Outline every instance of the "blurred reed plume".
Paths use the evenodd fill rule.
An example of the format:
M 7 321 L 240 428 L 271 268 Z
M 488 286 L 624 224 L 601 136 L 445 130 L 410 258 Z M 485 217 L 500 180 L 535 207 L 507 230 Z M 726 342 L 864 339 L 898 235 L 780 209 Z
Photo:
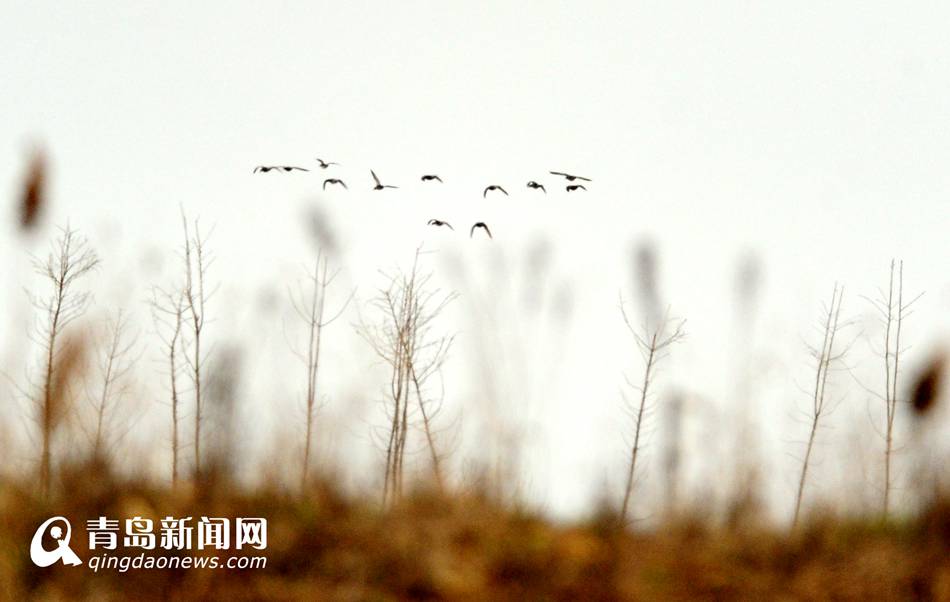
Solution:
M 41 151 L 37 151 L 30 162 L 19 205 L 19 226 L 24 231 L 29 231 L 35 229 L 46 202 L 46 161 L 45 156 Z
M 739 325 L 750 325 L 752 316 L 758 303 L 763 281 L 763 272 L 759 256 L 753 252 L 748 252 L 740 258 L 736 271 L 734 285 L 737 311 L 740 317 Z
M 914 419 L 909 434 L 908 446 L 912 454 L 914 464 L 912 480 L 912 497 L 919 512 L 924 512 L 936 504 L 945 503 L 950 492 L 945 469 L 946 459 L 942 457 L 945 448 L 938 443 L 946 438 L 945 425 L 938 420 L 938 407 L 946 393 L 946 372 L 948 365 L 948 357 L 945 349 L 936 349 L 930 356 L 917 375 L 910 390 L 910 408 Z
M 87 337 L 81 334 L 70 334 L 65 336 L 55 355 L 48 392 L 48 400 L 43 405 L 41 411 L 44 439 L 51 440 L 53 432 L 58 426 L 69 410 L 69 405 L 73 395 L 73 387 L 77 385 L 86 365 L 86 359 L 89 349 L 89 341 Z M 48 464 L 46 469 L 47 475 L 50 470 Z
M 524 269 L 525 284 L 522 294 L 524 307 L 533 313 L 539 312 L 542 305 L 543 297 L 550 275 L 552 260 L 552 249 L 549 240 L 545 238 L 534 240 L 526 252 L 524 260 Z
M 662 467 L 664 479 L 664 506 L 666 514 L 671 517 L 677 516 L 679 507 L 679 487 L 682 463 L 683 418 L 688 398 L 683 391 L 674 391 L 663 405 L 663 420 L 664 446 L 662 456 Z
M 242 459 L 239 454 L 243 451 L 238 434 L 237 413 L 237 406 L 241 398 L 243 365 L 243 353 L 240 347 L 233 345 L 225 345 L 213 355 L 207 369 L 205 399 L 207 404 L 204 419 L 211 428 L 205 436 L 207 444 L 206 459 L 206 472 L 215 478 L 227 483 L 232 482 Z
M 634 247 L 634 255 L 633 259 L 635 291 L 639 297 L 639 309 L 647 327 L 655 328 L 663 313 L 661 297 L 659 287 L 658 262 L 656 247 L 651 241 L 644 241 Z
M 340 249 L 340 245 L 330 219 L 326 212 L 318 205 L 308 205 L 304 215 L 304 222 L 307 234 L 313 244 L 314 248 L 327 255 L 334 258 L 338 256 Z
M 922 418 L 932 414 L 940 399 L 945 385 L 945 372 L 947 364 L 947 354 L 943 351 L 938 351 L 932 357 L 918 376 L 912 389 L 911 400 L 911 406 L 916 416 Z
M 729 369 L 732 375 L 727 423 L 730 436 L 727 453 L 730 457 L 724 477 L 722 491 L 726 498 L 727 522 L 749 524 L 755 521 L 763 506 L 763 481 L 761 473 L 761 404 L 757 403 L 759 393 L 756 389 L 761 378 L 761 356 L 757 344 L 756 331 L 764 282 L 764 270 L 760 255 L 753 250 L 746 250 L 738 258 L 731 278 L 732 340 L 729 355 Z

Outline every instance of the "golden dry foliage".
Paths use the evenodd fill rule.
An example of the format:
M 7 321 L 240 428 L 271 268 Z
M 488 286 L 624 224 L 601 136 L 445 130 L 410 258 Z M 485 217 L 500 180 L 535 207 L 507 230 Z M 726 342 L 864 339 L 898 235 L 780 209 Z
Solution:
M 47 500 L 37 497 L 29 484 L 7 481 L 0 489 L 0 523 L 5 524 L 0 544 L 0 598 L 14 600 L 209 600 L 747 600 L 950 600 L 950 504 L 937 502 L 915 520 L 889 524 L 822 517 L 804 522 L 798 531 L 716 528 L 695 514 L 641 533 L 616 529 L 616 516 L 602 515 L 575 524 L 558 524 L 531 513 L 503 508 L 478 495 L 456 494 L 451 496 L 411 493 L 385 513 L 373 502 L 342 496 L 331 483 L 314 481 L 302 497 L 275 486 L 243 491 L 239 488 L 169 489 L 146 481 L 116 477 L 105 464 L 65 466 L 60 472 L 61 497 Z M 267 517 L 268 523 L 267 568 L 232 570 L 90 570 L 85 519 L 105 516 L 122 520 L 136 515 L 158 520 L 166 516 Z M 55 514 L 72 521 L 74 548 L 85 566 L 36 568 L 25 552 L 36 526 Z M 239 552 L 196 549 L 172 554 L 228 556 Z
M 88 342 L 83 335 L 72 335 L 66 337 L 59 352 L 57 353 L 50 386 L 50 406 L 47 410 L 51 416 L 54 426 L 65 411 L 69 395 L 70 386 L 78 383 L 85 365 L 85 359 L 88 348 Z

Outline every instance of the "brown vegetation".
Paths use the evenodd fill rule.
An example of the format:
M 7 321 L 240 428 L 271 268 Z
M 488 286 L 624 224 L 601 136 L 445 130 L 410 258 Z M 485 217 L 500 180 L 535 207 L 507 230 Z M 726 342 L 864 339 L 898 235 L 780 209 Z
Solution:
M 60 473 L 61 488 L 71 494 L 47 500 L 35 496 L 29 483 L 7 482 L 0 493 L 0 587 L 6 599 L 173 600 L 225 599 L 242 600 L 524 600 L 647 600 L 668 599 L 757 600 L 780 599 L 815 600 L 950 600 L 950 503 L 936 503 L 914 521 L 889 524 L 818 517 L 806 521 L 792 534 L 750 528 L 726 529 L 712 527 L 699 513 L 650 532 L 633 532 L 616 528 L 617 517 L 608 513 L 574 525 L 555 524 L 535 514 L 501 508 L 472 492 L 445 497 L 416 491 L 385 512 L 374 504 L 340 495 L 327 481 L 314 480 L 303 497 L 272 486 L 245 492 L 208 487 L 198 494 L 191 488 L 175 492 L 146 482 L 118 479 L 102 464 L 68 467 Z M 266 570 L 101 570 L 97 573 L 60 566 L 40 569 L 32 565 L 25 546 L 37 525 L 53 514 L 72 517 L 123 516 L 133 513 L 156 519 L 166 516 L 267 516 L 270 528 Z M 83 522 L 74 521 L 75 541 L 84 542 L 87 536 Z M 78 552 L 87 560 L 83 542 Z

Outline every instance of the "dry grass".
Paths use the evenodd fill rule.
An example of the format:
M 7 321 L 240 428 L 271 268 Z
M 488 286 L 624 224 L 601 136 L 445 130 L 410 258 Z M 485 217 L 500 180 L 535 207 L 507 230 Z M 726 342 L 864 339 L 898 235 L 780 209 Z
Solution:
M 8 481 L 0 494 L 0 585 L 6 599 L 199 599 L 484 600 L 765 599 L 950 600 L 950 502 L 937 504 L 912 523 L 855 522 L 825 519 L 810 520 L 792 535 L 752 527 L 725 530 L 710 527 L 701 519 L 683 519 L 647 534 L 616 529 L 616 517 L 605 514 L 576 525 L 556 525 L 530 513 L 499 508 L 478 495 L 438 496 L 418 492 L 385 513 L 364 500 L 346 499 L 325 483 L 314 484 L 303 497 L 274 487 L 242 492 L 209 482 L 199 489 L 182 487 L 175 492 L 138 481 L 120 480 L 102 464 L 64 469 L 59 487 L 71 494 L 45 501 L 31 487 Z M 267 569 L 217 571 L 209 569 L 127 571 L 77 569 L 60 565 L 41 570 L 30 563 L 27 544 L 38 524 L 56 513 L 73 519 L 78 554 L 88 560 L 84 519 L 104 515 L 113 517 L 216 516 L 266 516 L 269 521 Z

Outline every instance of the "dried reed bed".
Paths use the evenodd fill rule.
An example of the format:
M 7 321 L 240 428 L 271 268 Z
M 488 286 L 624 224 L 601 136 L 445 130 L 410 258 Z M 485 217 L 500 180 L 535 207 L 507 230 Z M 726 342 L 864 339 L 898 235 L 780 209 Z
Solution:
M 416 491 L 385 512 L 378 505 L 340 495 L 330 481 L 314 480 L 303 497 L 274 486 L 244 491 L 207 482 L 205 487 L 173 490 L 115 476 L 106 463 L 67 466 L 60 474 L 61 487 L 72 494 L 47 500 L 36 495 L 32 484 L 7 481 L 0 495 L 0 588 L 8 599 L 197 599 L 486 600 L 545 599 L 568 600 L 679 599 L 841 599 L 946 600 L 950 592 L 950 502 L 935 503 L 915 521 L 902 523 L 857 522 L 825 516 L 806 521 L 793 535 L 758 529 L 714 529 L 701 515 L 687 515 L 655 532 L 639 533 L 616 529 L 617 517 L 607 512 L 575 525 L 556 525 L 528 512 L 501 508 L 474 491 L 448 496 Z M 166 515 L 267 516 L 269 520 L 268 564 L 264 570 L 103 570 L 97 573 L 60 566 L 40 570 L 31 563 L 25 546 L 37 524 L 54 513 L 70 516 L 142 516 L 158 519 Z M 82 543 L 87 536 L 83 524 L 76 523 L 74 538 Z
M 403 446 L 410 422 L 408 408 L 418 406 L 433 474 L 430 489 L 421 489 L 421 480 L 402 482 L 402 458 L 387 461 L 386 484 L 399 492 L 380 503 L 375 493 L 343 494 L 342 479 L 310 470 L 310 431 L 316 415 L 320 331 L 336 318 L 323 318 L 323 301 L 330 278 L 316 260 L 308 303 L 298 305 L 310 342 L 303 356 L 307 374 L 306 423 L 299 486 L 290 487 L 276 475 L 254 486 L 239 484 L 232 403 L 240 386 L 241 349 L 226 348 L 210 357 L 201 341 L 206 303 L 215 287 L 205 288 L 206 236 L 184 219 L 183 284 L 154 291 L 152 305 L 161 326 L 170 392 L 171 478 L 153 473 L 131 477 L 96 446 L 86 457 L 59 457 L 51 441 L 62 434 L 71 385 L 82 381 L 91 341 L 65 327 L 86 308 L 87 292 L 66 286 L 99 264 L 67 227 L 57 249 L 41 267 L 54 287 L 51 298 L 34 303 L 49 320 L 39 339 L 47 361 L 32 399 L 43 446 L 38 476 L 0 471 L 0 591 L 9 599 L 441 599 L 463 600 L 550 599 L 577 600 L 668 599 L 950 599 L 950 504 L 936 472 L 920 471 L 915 515 L 846 518 L 810 511 L 793 531 L 762 525 L 748 509 L 751 488 L 735 492 L 730 520 L 720 521 L 710 509 L 687 505 L 646 530 L 624 528 L 638 464 L 640 422 L 648 415 L 649 388 L 658 354 L 681 338 L 680 326 L 668 324 L 658 290 L 654 251 L 646 246 L 637 257 L 642 332 L 621 312 L 644 359 L 629 465 L 623 506 L 611 502 L 587 521 L 563 525 L 521 508 L 522 498 L 497 492 L 517 490 L 517 483 L 502 478 L 476 486 L 454 479 L 446 487 L 439 469 L 443 451 L 429 426 L 441 398 L 425 391 L 425 377 L 440 367 L 452 335 L 425 336 L 429 319 L 424 300 L 436 298 L 434 315 L 447 303 L 412 272 L 381 292 L 383 324 L 369 339 L 393 368 L 394 382 L 404 385 L 392 397 L 393 439 Z M 72 518 L 79 555 L 88 558 L 83 520 L 99 516 L 162 518 L 166 516 L 266 517 L 269 522 L 266 570 L 182 570 L 80 571 L 60 566 L 40 570 L 30 562 L 27 543 L 40 522 L 56 514 Z M 919 376 L 911 398 L 921 426 L 942 395 L 946 358 L 938 353 Z M 824 383 L 837 350 L 832 344 L 841 297 L 836 285 L 825 323 L 826 343 L 818 353 L 811 441 L 824 403 Z M 43 163 L 31 168 L 23 201 L 22 231 L 31 230 L 43 201 Z M 899 393 L 896 366 L 901 342 L 885 340 L 887 427 L 892 427 Z M 179 462 L 179 402 L 192 406 L 194 470 L 187 474 Z M 908 306 L 898 296 L 884 305 L 884 317 L 899 322 Z M 103 422 L 112 370 L 105 371 L 98 423 Z M 805 454 L 796 507 L 801 504 L 809 458 Z M 125 349 L 116 333 L 107 360 Z M 187 392 L 178 388 L 186 378 L 193 387 Z M 676 476 L 667 477 L 672 492 Z

